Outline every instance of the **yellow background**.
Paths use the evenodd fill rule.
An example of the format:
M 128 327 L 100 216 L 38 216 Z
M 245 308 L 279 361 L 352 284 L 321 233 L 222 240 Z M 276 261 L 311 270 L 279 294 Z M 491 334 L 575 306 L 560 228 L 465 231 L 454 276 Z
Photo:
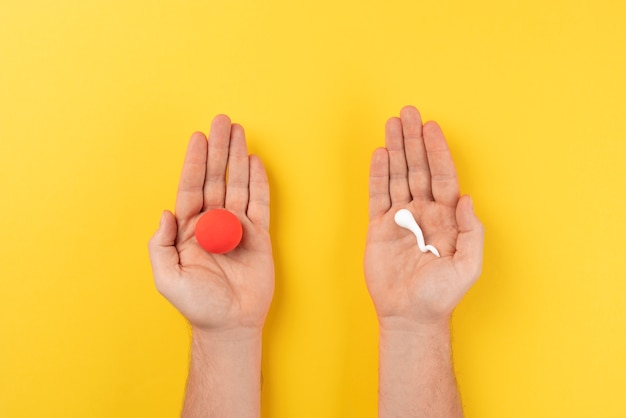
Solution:
M 426 119 L 438 120 L 449 138 L 464 192 L 471 193 L 486 230 L 484 274 L 457 309 L 454 320 L 455 365 L 467 417 L 626 417 L 626 220 L 626 80 L 626 5 L 617 0 L 445 1 L 88 1 L 2 0 L 0 12 L 0 417 L 169 417 L 178 415 L 185 383 L 189 337 L 185 321 L 154 289 L 147 254 L 147 240 L 156 229 L 162 208 L 173 208 L 177 182 L 188 137 L 195 130 L 207 130 L 213 115 L 225 112 L 247 129 L 250 150 L 265 160 L 272 188 L 272 232 L 277 270 L 277 289 L 265 331 L 263 412 L 266 417 L 375 417 L 377 386 L 377 323 L 362 277 L 362 256 L 367 223 L 367 170 L 372 150 L 383 143 L 383 123 L 406 103 L 418 106 Z

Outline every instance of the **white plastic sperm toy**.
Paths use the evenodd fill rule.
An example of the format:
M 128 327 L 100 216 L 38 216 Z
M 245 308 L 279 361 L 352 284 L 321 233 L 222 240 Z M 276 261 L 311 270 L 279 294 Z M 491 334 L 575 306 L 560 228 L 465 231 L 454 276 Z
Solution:
M 440 257 L 438 250 L 434 246 L 425 244 L 423 233 L 421 229 L 415 220 L 414 217 L 410 211 L 406 209 L 401 209 L 395 214 L 394 219 L 397 225 L 410 231 L 415 235 L 417 239 L 417 243 L 420 251 L 424 253 L 429 251 L 433 253 L 435 256 Z

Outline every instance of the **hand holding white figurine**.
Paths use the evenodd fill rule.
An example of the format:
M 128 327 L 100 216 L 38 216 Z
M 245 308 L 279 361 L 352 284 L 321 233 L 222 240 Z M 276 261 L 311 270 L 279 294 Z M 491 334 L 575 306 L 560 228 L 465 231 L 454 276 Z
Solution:
M 390 118 L 386 125 L 386 148 L 378 148 L 372 156 L 369 187 L 370 191 L 369 209 L 370 217 L 364 261 L 365 279 L 377 313 L 380 331 L 379 346 L 379 417 L 463 417 L 451 359 L 450 320 L 452 312 L 465 293 L 478 278 L 482 267 L 483 227 L 475 215 L 469 196 L 460 196 L 456 171 L 444 136 L 437 123 L 429 122 L 423 125 L 418 109 L 408 106 L 401 110 L 400 118 Z
M 381 325 L 385 326 L 402 321 L 404 325 L 441 323 L 448 320 L 453 309 L 480 274 L 482 265 L 483 227 L 474 214 L 469 195 L 460 197 L 456 171 L 442 131 L 435 122 L 428 122 L 423 127 L 419 112 L 413 107 L 408 106 L 401 110 L 401 118 L 390 118 L 386 126 L 386 148 L 377 148 L 372 157 L 370 172 L 370 218 L 365 255 L 365 276 Z M 402 208 L 414 215 L 428 243 L 439 250 L 440 257 L 419 251 L 414 235 L 394 223 L 394 216 Z

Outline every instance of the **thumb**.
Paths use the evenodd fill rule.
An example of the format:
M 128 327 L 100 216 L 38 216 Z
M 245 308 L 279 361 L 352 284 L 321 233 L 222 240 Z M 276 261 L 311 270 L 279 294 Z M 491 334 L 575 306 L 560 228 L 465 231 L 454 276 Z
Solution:
M 459 200 L 456 210 L 456 219 L 459 232 L 456 245 L 456 252 L 453 257 L 453 261 L 456 269 L 461 278 L 472 283 L 480 276 L 482 269 L 484 234 L 484 227 L 474 213 L 472 201 L 470 195 L 465 195 Z
M 162 215 L 159 228 L 151 238 L 148 245 L 151 263 L 156 286 L 161 293 L 169 280 L 176 274 L 176 269 L 179 263 L 179 255 L 175 243 L 177 232 L 177 224 L 175 216 L 169 211 L 165 210 Z

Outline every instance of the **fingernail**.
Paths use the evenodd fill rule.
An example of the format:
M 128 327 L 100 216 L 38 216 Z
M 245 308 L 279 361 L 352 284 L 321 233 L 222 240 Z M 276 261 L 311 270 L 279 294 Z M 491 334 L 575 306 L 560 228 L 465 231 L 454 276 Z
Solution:
M 474 211 L 474 207 L 472 198 L 473 197 L 469 196 L 469 204 L 472 211 L 472 212 Z
M 163 223 L 165 218 L 165 211 L 163 211 L 161 216 L 159 226 L 162 226 Z

